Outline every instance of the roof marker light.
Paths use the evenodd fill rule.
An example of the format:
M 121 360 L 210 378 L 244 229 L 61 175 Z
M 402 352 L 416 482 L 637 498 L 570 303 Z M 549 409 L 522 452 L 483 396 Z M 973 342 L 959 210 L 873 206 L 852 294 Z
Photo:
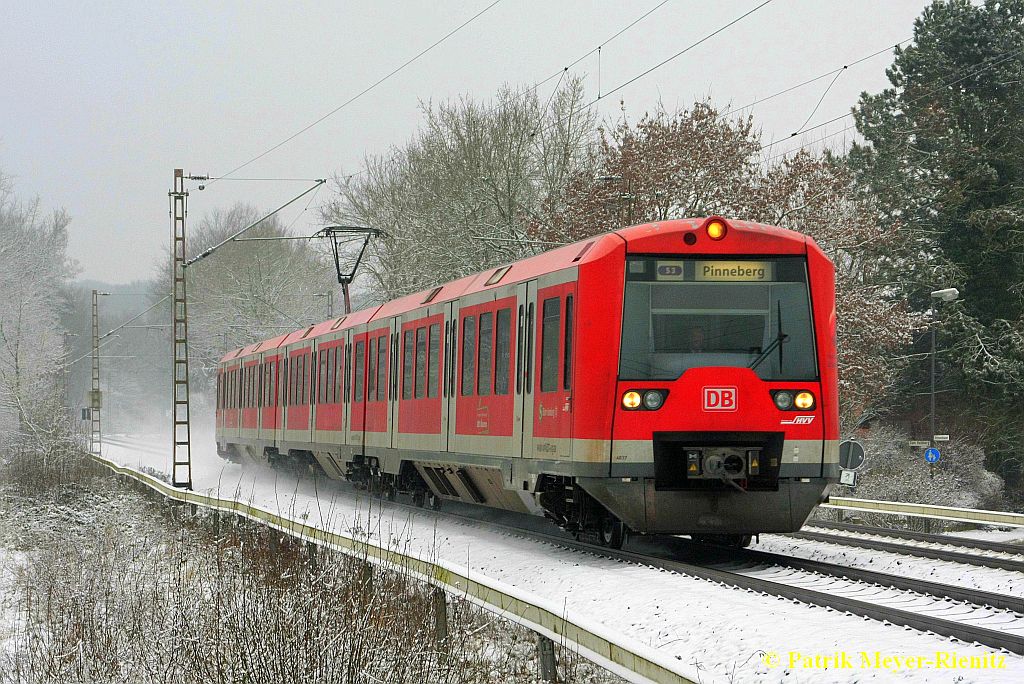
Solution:
M 725 223 L 717 219 L 709 222 L 708 223 L 705 228 L 708 237 L 713 240 L 720 240 L 725 237 L 727 230 Z

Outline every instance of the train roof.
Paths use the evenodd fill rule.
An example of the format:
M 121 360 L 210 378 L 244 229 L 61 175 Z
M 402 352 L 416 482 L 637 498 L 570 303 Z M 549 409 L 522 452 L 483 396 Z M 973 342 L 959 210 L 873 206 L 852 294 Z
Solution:
M 653 222 L 632 226 L 589 237 L 571 244 L 560 246 L 528 258 L 461 278 L 372 307 L 297 329 L 293 332 L 231 351 L 221 358 L 222 363 L 344 330 L 375 320 L 393 317 L 421 307 L 450 301 L 466 295 L 533 279 L 540 275 L 599 260 L 625 242 L 627 253 L 664 253 L 672 243 L 677 241 L 682 233 L 696 230 L 717 217 L 677 219 Z M 745 236 L 744 245 L 770 243 L 789 253 L 803 252 L 810 246 L 817 247 L 810 237 L 792 230 L 754 222 L 725 219 L 728 229 Z

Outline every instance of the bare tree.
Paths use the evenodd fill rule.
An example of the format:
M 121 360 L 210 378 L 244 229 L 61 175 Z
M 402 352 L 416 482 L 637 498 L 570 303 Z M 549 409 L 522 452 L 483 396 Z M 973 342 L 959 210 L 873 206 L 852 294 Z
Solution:
M 39 199 L 24 203 L 15 197 L 11 183 L 0 173 L 0 291 L 3 295 L 0 299 L 0 432 L 37 445 L 45 445 L 60 435 L 63 413 L 58 381 L 63 348 L 60 313 L 64 300 L 64 285 L 76 268 L 67 255 L 67 228 L 71 218 L 61 209 L 47 216 L 41 209 Z
M 371 301 L 382 301 L 537 252 L 537 245 L 529 240 L 528 225 L 543 220 L 540 209 L 551 194 L 560 192 L 566 178 L 590 164 L 595 116 L 582 105 L 583 91 L 580 79 L 569 79 L 543 105 L 534 90 L 504 88 L 492 102 L 478 102 L 466 97 L 451 102 L 422 104 L 425 124 L 409 143 L 382 156 L 368 157 L 361 174 L 335 177 L 337 196 L 323 208 L 324 220 L 333 223 L 357 223 L 385 231 L 384 236 L 372 243 L 364 271 Z

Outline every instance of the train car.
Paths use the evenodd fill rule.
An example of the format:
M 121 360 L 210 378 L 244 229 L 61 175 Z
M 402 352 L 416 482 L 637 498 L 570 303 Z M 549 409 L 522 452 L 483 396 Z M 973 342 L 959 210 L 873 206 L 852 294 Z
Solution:
M 778 227 L 712 217 L 659 222 L 624 228 L 233 351 L 223 356 L 218 374 L 217 439 L 219 454 L 309 468 L 389 497 L 406 492 L 420 505 L 452 500 L 547 516 L 570 531 L 618 547 L 627 534 L 688 534 L 705 541 L 745 545 L 755 533 L 797 531 L 839 477 L 834 266 L 810 237 Z

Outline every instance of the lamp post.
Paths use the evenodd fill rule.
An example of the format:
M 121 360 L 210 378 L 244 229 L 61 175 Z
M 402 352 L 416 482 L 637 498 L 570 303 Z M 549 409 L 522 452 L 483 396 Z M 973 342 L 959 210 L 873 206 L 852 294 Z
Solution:
M 930 292 L 930 297 L 936 301 L 932 306 L 931 311 L 932 315 L 931 328 L 931 381 L 930 404 L 930 435 L 929 442 L 931 446 L 935 447 L 936 413 L 936 330 L 937 312 L 936 305 L 937 301 L 947 302 L 956 301 L 959 297 L 959 290 L 955 288 L 947 288 Z M 934 477 L 934 464 L 930 464 L 930 476 Z

